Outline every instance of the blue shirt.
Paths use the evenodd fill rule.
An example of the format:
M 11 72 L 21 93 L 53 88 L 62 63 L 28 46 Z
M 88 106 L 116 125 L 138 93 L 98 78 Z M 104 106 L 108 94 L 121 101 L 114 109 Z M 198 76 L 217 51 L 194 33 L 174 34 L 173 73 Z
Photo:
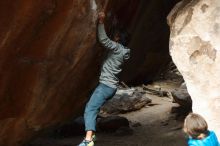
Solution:
M 203 139 L 195 139 L 189 138 L 188 142 L 188 146 L 220 146 L 220 145 L 217 138 L 216 134 L 212 131 L 209 131 L 209 132 L 208 136 Z

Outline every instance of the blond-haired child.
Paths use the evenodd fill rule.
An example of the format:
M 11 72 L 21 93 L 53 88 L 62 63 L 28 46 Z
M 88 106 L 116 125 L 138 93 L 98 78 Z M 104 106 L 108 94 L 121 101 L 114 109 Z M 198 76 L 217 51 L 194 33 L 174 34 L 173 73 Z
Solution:
M 217 138 L 215 133 L 213 131 L 209 131 L 208 129 L 208 125 L 204 118 L 201 115 L 193 113 L 191 113 L 185 118 L 184 125 L 184 129 L 183 129 L 185 133 L 189 136 L 188 143 L 189 146 L 220 146 L 220 145 Z

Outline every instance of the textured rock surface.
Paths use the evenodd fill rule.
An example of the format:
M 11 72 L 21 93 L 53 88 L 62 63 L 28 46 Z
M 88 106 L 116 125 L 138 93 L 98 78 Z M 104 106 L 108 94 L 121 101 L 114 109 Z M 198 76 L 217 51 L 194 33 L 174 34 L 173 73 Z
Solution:
M 104 51 L 96 41 L 96 16 L 97 10 L 101 9 L 104 4 L 109 11 L 118 15 L 118 20 L 125 24 L 133 36 L 131 44 L 132 50 L 132 64 L 127 66 L 124 73 L 124 80 L 129 80 L 130 82 L 148 80 L 154 77 L 164 64 L 169 61 L 168 47 L 163 47 L 168 44 L 168 37 L 169 33 L 165 21 L 166 14 L 172 6 L 173 2 L 157 0 L 137 0 L 105 1 L 110 3 L 102 4 L 102 0 L 64 0 L 60 1 L 54 0 L 16 0 L 12 1 L 0 0 L 0 145 L 18 145 L 40 130 L 68 119 L 79 114 L 92 89 L 97 82 L 98 74 Z M 108 21 L 108 26 L 111 25 L 112 21 Z M 155 34 L 161 34 L 156 36 Z
M 178 88 L 172 91 L 171 93 L 173 98 L 175 102 L 182 106 L 184 108 L 186 108 L 190 110 L 192 107 L 192 101 L 190 96 L 187 90 L 187 88 L 184 82 L 180 87 L 181 88 Z
M 192 98 L 193 104 L 193 111 L 200 114 L 205 117 L 209 124 L 209 128 L 215 130 L 220 137 L 220 68 L 220 0 L 186 0 L 177 5 L 175 9 L 170 13 L 168 20 L 171 25 L 170 48 L 170 53 L 172 57 L 174 62 L 183 76 L 186 82 L 187 88 Z
M 118 89 L 114 97 L 108 101 L 106 103 L 101 109 L 101 113 L 113 114 L 117 114 L 129 112 L 139 110 L 148 104 L 151 103 L 151 99 L 148 98 L 146 94 L 142 93 L 139 91 L 133 88 L 134 89 Z
M 1 12 L 0 23 L 1 32 L 0 37 L 0 130 L 0 145 L 12 145 L 21 143 L 24 138 L 26 139 L 36 131 L 63 120 L 78 113 L 83 104 L 86 99 L 88 92 L 92 88 L 99 65 L 93 65 L 99 63 L 100 49 L 94 49 L 96 41 L 96 25 L 93 19 L 95 12 L 86 0 L 80 2 L 67 0 L 60 2 L 52 0 L 44 1 L 15 0 L 14 2 L 6 1 L 0 1 Z M 82 71 L 85 74 L 82 76 Z M 92 68 L 89 66 L 95 66 Z

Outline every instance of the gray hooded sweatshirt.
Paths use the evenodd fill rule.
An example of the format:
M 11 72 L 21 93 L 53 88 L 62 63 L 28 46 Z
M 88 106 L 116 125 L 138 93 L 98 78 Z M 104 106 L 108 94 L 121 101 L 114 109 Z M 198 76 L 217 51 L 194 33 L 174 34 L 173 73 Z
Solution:
M 108 55 L 104 61 L 102 66 L 101 73 L 99 80 L 99 82 L 104 84 L 112 88 L 117 88 L 119 81 L 118 76 L 119 74 L 122 70 L 122 68 L 121 68 L 124 62 L 125 61 L 129 59 L 130 55 L 130 49 L 120 44 L 109 39 L 105 31 L 104 24 L 99 24 L 98 27 L 98 37 L 100 42 L 105 48 L 109 49 L 109 51 Z

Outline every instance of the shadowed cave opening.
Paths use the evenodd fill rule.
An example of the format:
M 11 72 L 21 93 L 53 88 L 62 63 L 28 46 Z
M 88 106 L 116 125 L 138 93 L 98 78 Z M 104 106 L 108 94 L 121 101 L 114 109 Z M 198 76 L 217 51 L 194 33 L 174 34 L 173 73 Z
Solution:
M 151 103 L 149 103 L 137 110 L 126 111 L 110 114 L 103 112 L 100 118 L 117 115 L 127 118 L 130 125 L 131 129 L 124 127 L 127 123 L 116 118 L 112 125 L 112 123 L 107 123 L 112 119 L 103 120 L 104 125 L 104 129 L 98 131 L 98 139 L 97 146 L 107 145 L 108 146 L 118 146 L 122 145 L 141 146 L 147 145 L 152 146 L 158 145 L 177 146 L 186 145 L 184 136 L 181 129 L 184 116 L 190 111 L 189 103 L 187 103 L 187 107 L 180 107 L 170 98 L 169 94 L 175 89 L 184 88 L 186 90 L 183 79 L 173 63 L 169 54 L 169 27 L 166 18 L 170 11 L 179 0 L 152 0 L 148 1 L 144 0 L 123 0 L 119 1 L 110 1 L 106 9 L 107 18 L 106 23 L 106 30 L 109 36 L 115 24 L 126 27 L 131 36 L 131 41 L 129 46 L 132 50 L 131 58 L 125 66 L 121 75 L 121 80 L 125 84 L 121 84 L 122 90 L 126 89 L 128 92 L 133 89 L 138 92 L 144 92 L 150 97 Z M 59 126 L 54 127 L 44 131 L 38 136 L 31 140 L 28 145 L 35 146 L 58 146 L 75 145 L 79 143 L 84 133 L 83 130 L 82 117 L 74 118 Z M 189 96 L 178 91 L 173 94 L 186 96 Z M 180 100 L 179 102 L 177 97 L 175 102 L 177 102 L 185 106 L 185 102 Z M 77 114 L 82 116 L 82 111 Z M 110 128 L 104 124 L 110 124 Z M 106 129 L 114 129 L 111 131 L 106 130 Z M 117 127 L 122 124 L 122 128 Z M 109 110 L 107 106 L 105 110 Z

